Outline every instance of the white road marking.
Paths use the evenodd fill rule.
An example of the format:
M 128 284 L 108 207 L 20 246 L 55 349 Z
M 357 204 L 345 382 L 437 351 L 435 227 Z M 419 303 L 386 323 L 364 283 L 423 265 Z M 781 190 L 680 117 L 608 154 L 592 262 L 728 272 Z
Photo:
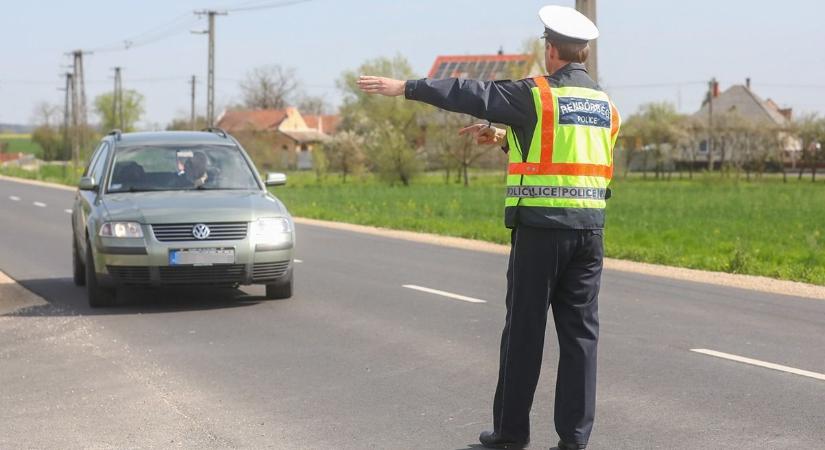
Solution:
M 720 352 L 706 349 L 691 349 L 692 352 L 703 354 L 729 360 L 752 365 L 775 370 L 803 376 L 825 381 L 825 374 L 804 370 L 777 364 Z
M 70 214 L 72 213 L 72 210 L 70 209 L 65 209 L 64 212 Z
M 13 201 L 19 201 L 21 200 L 20 197 L 16 196 L 9 196 L 9 199 Z
M 47 205 L 45 203 L 39 202 L 33 202 L 34 206 L 41 207 L 41 208 L 45 208 Z
M 302 263 L 305 261 L 298 259 L 294 259 L 294 262 L 297 263 Z
M 467 302 L 474 303 L 487 303 L 487 301 L 475 298 L 465 296 L 444 291 L 423 287 L 415 285 L 403 285 L 404 288 L 406 288 L 423 292 L 446 297 Z

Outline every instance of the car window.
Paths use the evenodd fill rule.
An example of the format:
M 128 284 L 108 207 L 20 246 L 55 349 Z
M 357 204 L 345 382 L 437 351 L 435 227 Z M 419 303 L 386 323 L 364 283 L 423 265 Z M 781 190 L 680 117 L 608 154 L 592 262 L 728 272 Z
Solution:
M 138 146 L 118 148 L 115 153 L 112 173 L 107 192 L 122 192 L 195 189 L 258 189 L 259 187 L 249 164 L 239 148 L 227 146 Z
M 102 148 L 98 153 L 97 157 L 92 166 L 89 176 L 95 179 L 98 185 L 101 185 L 103 181 L 103 177 L 105 169 L 106 162 L 109 152 L 109 148 L 108 144 L 104 143 Z
M 102 147 L 104 146 L 104 142 L 101 142 L 91 155 L 88 163 L 84 171 L 83 176 L 89 176 L 91 170 L 98 158 L 101 152 Z

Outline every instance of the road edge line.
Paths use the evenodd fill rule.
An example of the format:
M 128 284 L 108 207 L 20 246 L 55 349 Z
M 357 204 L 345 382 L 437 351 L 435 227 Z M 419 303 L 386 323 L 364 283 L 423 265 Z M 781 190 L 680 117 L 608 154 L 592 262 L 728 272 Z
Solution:
M 25 178 L 13 177 L 5 175 L 0 175 L 0 180 L 32 185 L 43 187 L 49 187 L 69 191 L 75 191 L 77 188 L 56 183 L 38 180 L 29 179 Z
M 792 367 L 760 360 L 708 349 L 702 349 L 698 348 L 689 350 L 692 352 L 705 355 L 749 365 L 787 373 L 806 377 L 822 381 L 825 381 L 825 374 Z

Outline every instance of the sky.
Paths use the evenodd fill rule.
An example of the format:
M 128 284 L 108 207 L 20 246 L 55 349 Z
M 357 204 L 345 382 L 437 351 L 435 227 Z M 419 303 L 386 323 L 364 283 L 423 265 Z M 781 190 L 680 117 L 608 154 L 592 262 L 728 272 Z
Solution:
M 750 77 L 755 92 L 799 113 L 825 111 L 825 2 L 818 0 L 787 0 L 780 2 L 761 0 L 601 0 L 598 5 L 600 82 L 626 117 L 648 101 L 669 101 L 685 114 L 698 109 L 710 78 L 717 77 L 723 90 Z M 234 12 L 216 19 L 216 102 L 218 110 L 241 100 L 238 84 L 250 69 L 274 63 L 295 69 L 305 93 L 325 98 L 331 106 L 339 103 L 342 95 L 335 85 L 344 70 L 352 70 L 368 59 L 399 55 L 406 57 L 419 77 L 427 74 L 437 55 L 518 52 L 526 40 L 539 37 L 543 30 L 536 11 L 545 4 L 574 5 L 574 0 L 543 1 L 529 0 L 313 0 L 278 8 Z M 0 123 L 31 124 L 36 104 L 46 102 L 62 105 L 65 66 L 71 61 L 64 53 L 77 48 L 96 50 L 84 59 L 88 100 L 113 88 L 113 66 L 123 66 L 123 88 L 137 90 L 145 96 L 146 115 L 140 125 L 148 129 L 163 127 L 175 117 L 188 117 L 190 94 L 188 82 L 192 75 L 198 76 L 196 107 L 201 115 L 206 109 L 207 38 L 188 31 L 205 29 L 207 22 L 191 13 L 205 8 L 225 9 L 278 2 L 274 0 L 120 0 L 28 1 L 0 0 Z M 123 50 L 124 39 L 142 43 L 158 30 L 175 32 L 159 40 Z

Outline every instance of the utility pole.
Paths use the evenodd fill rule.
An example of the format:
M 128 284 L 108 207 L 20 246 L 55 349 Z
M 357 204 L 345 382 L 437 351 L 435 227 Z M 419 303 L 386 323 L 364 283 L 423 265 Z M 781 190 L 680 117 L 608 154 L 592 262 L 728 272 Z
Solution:
M 85 135 L 87 128 L 87 116 L 85 86 L 83 56 L 92 53 L 77 49 L 67 54 L 73 57 L 73 87 L 72 93 L 73 97 L 73 125 L 79 140 L 78 146 L 82 147 L 85 143 Z M 77 123 L 74 123 L 75 119 Z
M 121 67 L 114 67 L 113 69 L 115 73 L 114 77 L 114 81 L 112 113 L 112 122 L 113 128 L 118 128 L 125 132 L 124 127 L 122 96 Z
M 215 113 L 214 108 L 214 57 L 215 35 L 215 16 L 220 15 L 227 15 L 226 11 L 206 10 L 195 11 L 196 15 L 201 16 L 206 15 L 208 18 L 208 30 L 204 32 L 199 32 L 196 34 L 208 34 L 208 68 L 207 91 L 207 115 L 206 119 L 208 128 L 214 126 Z
M 597 43 L 598 39 L 589 42 L 590 50 L 589 56 L 586 62 L 586 68 L 592 79 L 598 82 L 598 58 Z M 596 25 L 596 0 L 576 0 L 575 8 L 580 12 L 591 20 Z
M 716 94 L 717 86 L 717 82 L 715 78 L 712 78 L 709 83 L 708 98 L 708 139 L 707 143 L 708 159 L 708 171 L 713 171 L 713 143 L 714 139 L 713 122 L 713 100 Z
M 71 116 L 73 132 L 72 141 L 72 165 L 75 172 L 78 166 L 80 143 L 80 136 L 78 106 L 77 79 L 73 73 L 70 78 L 71 82 L 70 86 L 71 92 Z
M 65 86 L 64 88 L 57 88 L 60 90 L 65 92 L 63 118 L 62 141 L 62 151 L 61 160 L 63 161 L 62 170 L 64 178 L 66 177 L 66 165 L 68 162 L 70 154 L 69 133 L 70 102 L 72 78 L 72 74 L 68 72 L 64 74 L 66 79 Z
M 190 123 L 190 127 L 192 130 L 196 130 L 196 114 L 195 109 L 196 87 L 196 76 L 192 75 L 190 83 L 191 85 L 191 106 L 190 110 L 191 112 Z

